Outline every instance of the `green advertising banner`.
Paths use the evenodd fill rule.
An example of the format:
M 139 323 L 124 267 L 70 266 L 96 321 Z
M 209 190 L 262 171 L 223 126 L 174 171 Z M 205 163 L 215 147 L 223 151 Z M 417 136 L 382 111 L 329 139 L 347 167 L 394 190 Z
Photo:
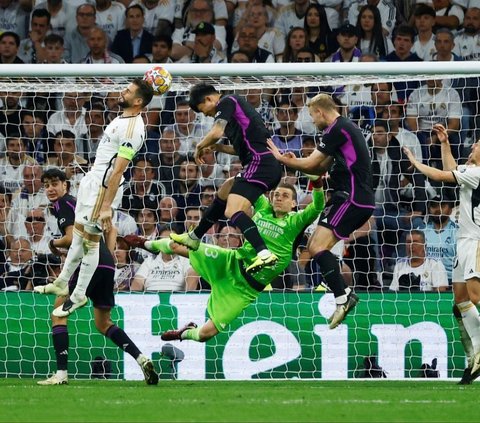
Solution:
M 431 364 L 435 358 L 440 378 L 460 377 L 465 365 L 465 359 L 452 313 L 452 295 L 433 293 L 359 293 L 361 301 L 344 323 L 334 330 L 329 330 L 327 320 L 335 307 L 331 294 L 315 293 L 262 293 L 257 302 L 249 307 L 227 330 L 205 344 L 192 342 L 174 342 L 166 348 L 159 336 L 163 331 L 177 327 L 191 321 L 201 324 L 206 320 L 207 293 L 118 294 L 116 298 L 117 306 L 112 313 L 112 319 L 127 332 L 143 353 L 152 357 L 161 370 L 161 377 L 191 380 L 214 379 L 276 379 L 295 378 L 342 379 L 363 377 L 365 357 L 374 356 L 389 379 L 420 377 L 422 364 Z M 0 293 L 0 374 L 4 377 L 43 377 L 55 371 L 55 359 L 51 337 L 50 315 L 54 298 L 26 293 Z M 68 320 L 68 328 L 70 336 L 69 371 L 71 377 L 90 378 L 92 373 L 92 361 L 99 357 L 111 363 L 111 379 L 141 379 L 142 375 L 135 361 L 96 331 L 92 306 L 80 310 Z M 174 364 L 171 359 L 172 348 L 178 348 L 185 355 L 182 361 Z

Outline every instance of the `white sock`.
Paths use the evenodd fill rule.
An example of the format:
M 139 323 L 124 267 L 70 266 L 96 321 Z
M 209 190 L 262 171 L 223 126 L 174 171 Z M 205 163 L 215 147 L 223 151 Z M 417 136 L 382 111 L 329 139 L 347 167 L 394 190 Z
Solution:
M 96 271 L 99 261 L 99 242 L 89 241 L 85 240 L 86 247 L 86 251 L 82 259 L 81 264 L 80 270 L 76 286 L 71 296 L 73 302 L 77 302 L 83 299 L 85 296 L 86 291 L 95 271 Z
M 77 268 L 83 256 L 83 235 L 81 232 L 74 228 L 73 233 L 73 237 L 72 242 L 70 247 L 61 272 L 57 279 L 68 283 L 71 277 Z
M 474 354 L 473 346 L 472 342 L 463 322 L 463 318 L 456 318 L 457 323 L 460 335 L 460 339 L 462 344 L 463 345 L 465 354 L 469 362 L 473 358 Z
M 143 365 L 142 364 L 146 358 L 146 356 L 142 354 L 140 354 L 136 359 L 136 360 L 139 365 Z
M 477 309 L 473 303 L 469 301 L 457 304 L 461 313 L 464 326 L 472 342 L 473 348 L 475 354 L 480 352 L 480 317 Z
M 58 370 L 56 371 L 56 375 L 59 379 L 63 379 L 67 378 L 68 374 L 69 373 L 65 370 Z

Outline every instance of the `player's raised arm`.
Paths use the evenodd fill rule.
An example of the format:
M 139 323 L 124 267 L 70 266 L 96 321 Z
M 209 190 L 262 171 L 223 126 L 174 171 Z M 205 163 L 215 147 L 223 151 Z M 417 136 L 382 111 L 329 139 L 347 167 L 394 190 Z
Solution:
M 441 170 L 425 165 L 417 160 L 409 149 L 403 146 L 403 150 L 410 161 L 415 168 L 422 173 L 427 177 L 435 181 L 440 182 L 456 183 L 456 179 L 451 171 L 447 171 Z
M 453 156 L 450 145 L 448 136 L 448 132 L 446 128 L 441 124 L 437 124 L 433 126 L 433 131 L 436 133 L 437 137 L 441 144 L 441 151 L 443 170 L 446 171 L 451 171 L 456 169 L 457 165 Z
M 267 142 L 269 149 L 277 160 L 289 167 L 310 174 L 319 175 L 325 173 L 331 165 L 332 161 L 331 157 L 324 154 L 317 150 L 314 150 L 311 155 L 305 158 L 298 158 L 291 152 L 286 152 L 282 154 L 270 138 Z
M 200 165 L 204 163 L 202 157 L 204 150 L 212 146 L 218 142 L 224 135 L 225 128 L 227 124 L 227 121 L 223 119 L 220 119 L 215 121 L 211 129 L 202 140 L 201 142 L 197 144 L 194 155 L 196 163 Z

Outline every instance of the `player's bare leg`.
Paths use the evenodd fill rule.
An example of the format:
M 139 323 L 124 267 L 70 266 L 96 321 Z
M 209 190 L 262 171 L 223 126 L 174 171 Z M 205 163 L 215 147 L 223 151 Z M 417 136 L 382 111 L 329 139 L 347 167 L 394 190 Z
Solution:
M 480 280 L 477 278 L 472 278 L 466 281 L 466 288 L 468 292 L 468 300 L 457 304 L 460 311 L 465 328 L 471 340 L 473 348 L 473 357 L 471 374 L 477 374 L 480 370 L 480 316 L 477 307 L 480 301 Z
M 192 340 L 198 342 L 205 342 L 218 334 L 219 332 L 211 320 L 208 320 L 205 324 L 198 328 L 195 323 L 191 322 L 181 328 L 177 330 L 173 330 L 167 331 L 161 334 L 161 339 L 165 341 L 181 340 Z

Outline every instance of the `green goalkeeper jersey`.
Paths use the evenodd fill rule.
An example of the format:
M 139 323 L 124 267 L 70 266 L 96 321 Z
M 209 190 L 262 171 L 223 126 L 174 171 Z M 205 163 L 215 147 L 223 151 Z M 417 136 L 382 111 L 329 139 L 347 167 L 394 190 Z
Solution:
M 257 281 L 266 286 L 276 277 L 284 271 L 291 262 L 293 254 L 293 247 L 297 238 L 309 225 L 313 223 L 323 210 L 325 205 L 324 190 L 314 190 L 312 195 L 313 201 L 305 209 L 298 212 L 291 212 L 280 218 L 276 217 L 272 206 L 266 197 L 263 195 L 257 200 L 254 206 L 255 213 L 253 219 L 268 249 L 278 257 L 278 263 L 273 267 L 266 267 L 252 275 Z M 256 257 L 257 253 L 250 243 L 246 241 L 243 246 L 236 250 L 236 257 L 247 265 Z

